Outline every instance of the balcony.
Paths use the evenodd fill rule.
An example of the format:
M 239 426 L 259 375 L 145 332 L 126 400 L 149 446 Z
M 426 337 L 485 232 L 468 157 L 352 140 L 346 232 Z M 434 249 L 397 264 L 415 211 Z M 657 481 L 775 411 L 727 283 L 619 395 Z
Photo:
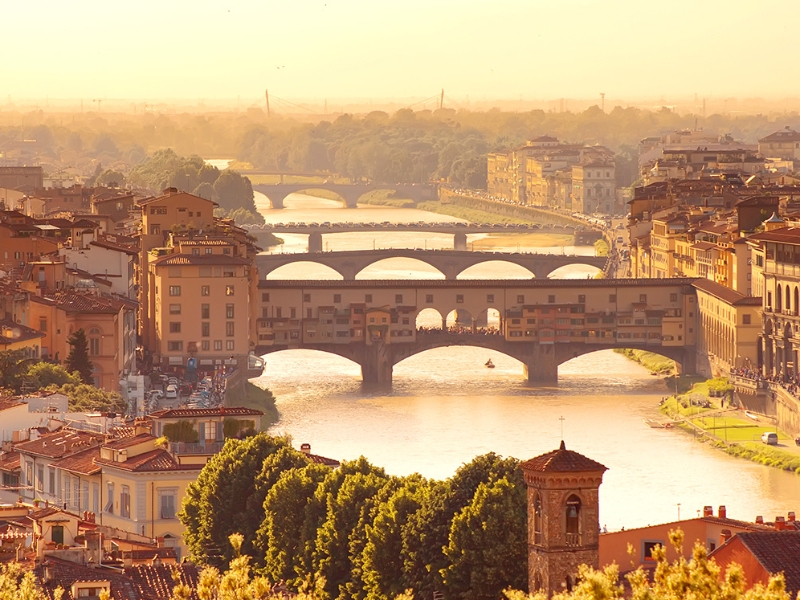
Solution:
M 170 452 L 176 455 L 194 455 L 215 454 L 221 451 L 225 441 L 211 441 L 213 442 L 201 443 L 170 442 L 169 446 Z
M 565 538 L 566 546 L 573 547 L 578 547 L 582 546 L 582 537 L 580 533 L 566 533 Z

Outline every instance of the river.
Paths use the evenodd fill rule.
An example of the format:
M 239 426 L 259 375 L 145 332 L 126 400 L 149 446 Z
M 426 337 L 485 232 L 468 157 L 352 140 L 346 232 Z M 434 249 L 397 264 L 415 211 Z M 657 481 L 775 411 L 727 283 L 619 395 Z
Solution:
M 643 419 L 659 417 L 658 402 L 667 392 L 662 382 L 640 366 L 609 350 L 576 358 L 560 367 L 558 387 L 529 388 L 522 376 L 522 364 L 504 355 L 471 346 L 435 349 L 412 357 L 395 366 L 392 391 L 373 391 L 362 385 L 358 366 L 338 356 L 314 351 L 294 350 L 267 355 L 264 375 L 254 382 L 275 392 L 281 419 L 270 431 L 292 435 L 296 445 L 308 441 L 315 453 L 339 459 L 352 459 L 362 455 L 396 475 L 418 472 L 432 478 L 445 478 L 474 456 L 491 451 L 525 460 L 558 447 L 562 434 L 567 446 L 608 466 L 600 492 L 600 522 L 611 530 L 667 522 L 694 516 L 706 505 L 727 505 L 729 517 L 750 520 L 761 514 L 768 520 L 800 507 L 800 477 L 733 457 L 697 442 L 682 430 L 650 429 Z M 417 210 L 380 207 L 344 209 L 339 203 L 293 194 L 283 210 L 269 210 L 265 197 L 256 200 L 267 222 L 382 221 L 442 221 L 454 219 Z M 363 277 L 440 277 L 412 261 L 406 262 L 384 261 L 361 273 Z M 372 246 L 373 233 L 327 235 L 330 250 Z M 405 243 L 452 245 L 452 236 L 412 234 L 412 238 L 375 239 L 383 248 Z M 278 277 L 307 278 L 331 276 L 310 264 L 300 264 Z M 487 277 L 530 277 L 503 263 L 494 263 Z M 306 236 L 287 236 L 282 251 L 304 251 Z M 577 266 L 557 274 L 562 277 L 585 277 L 593 269 Z M 489 240 L 495 248 L 517 249 L 510 235 Z M 561 247 L 520 248 L 527 251 L 561 252 Z M 563 251 L 591 254 L 592 248 L 582 247 Z M 482 365 L 490 357 L 497 367 L 491 371 Z M 488 238 L 475 236 L 478 244 Z

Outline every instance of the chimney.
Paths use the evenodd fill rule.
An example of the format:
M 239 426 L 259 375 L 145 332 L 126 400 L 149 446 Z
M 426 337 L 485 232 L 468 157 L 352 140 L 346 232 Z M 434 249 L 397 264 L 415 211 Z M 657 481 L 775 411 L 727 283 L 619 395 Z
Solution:
M 727 513 L 725 504 L 718 507 L 718 517 L 721 519 L 726 519 L 727 517 Z
M 789 511 L 788 514 L 787 521 L 790 522 L 795 522 L 796 520 L 795 511 Z
M 725 544 L 732 536 L 732 532 L 728 529 L 723 529 L 720 533 L 720 545 Z
M 776 531 L 782 531 L 786 529 L 786 526 L 785 517 L 781 516 L 777 516 L 775 519 L 774 526 Z
M 760 515 L 755 518 L 755 523 L 758 524 L 763 524 L 764 522 L 763 516 Z
M 44 579 L 45 583 L 49 583 L 53 581 L 54 577 L 54 571 L 52 565 L 49 560 L 43 563 L 44 569 Z
M 704 506 L 703 511 L 703 517 L 713 517 L 713 507 L 711 506 Z
M 311 451 L 311 447 L 309 443 L 303 443 L 300 448 L 301 452 L 307 455 L 310 455 Z

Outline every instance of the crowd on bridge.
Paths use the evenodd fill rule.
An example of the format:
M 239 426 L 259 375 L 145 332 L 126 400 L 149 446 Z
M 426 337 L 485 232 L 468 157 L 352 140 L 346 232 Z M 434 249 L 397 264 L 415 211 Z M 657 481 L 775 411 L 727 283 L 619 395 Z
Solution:
M 492 326 L 486 327 L 477 327 L 473 329 L 471 326 L 467 326 L 456 324 L 448 326 L 444 329 L 435 327 L 426 327 L 420 326 L 416 329 L 418 334 L 435 334 L 442 333 L 458 335 L 482 335 L 487 336 L 502 335 L 502 332 L 497 328 Z
M 774 375 L 763 375 L 759 370 L 747 367 L 731 368 L 731 375 L 753 381 L 757 383 L 765 383 L 778 385 L 783 389 L 797 398 L 800 398 L 800 373 L 794 373 L 790 371 L 787 373 L 780 372 Z

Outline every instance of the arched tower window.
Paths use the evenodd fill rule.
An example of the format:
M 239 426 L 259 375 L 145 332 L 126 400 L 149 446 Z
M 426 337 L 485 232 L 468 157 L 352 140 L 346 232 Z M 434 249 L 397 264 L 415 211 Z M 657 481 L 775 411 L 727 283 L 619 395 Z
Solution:
M 777 286 L 776 301 L 776 312 L 781 312 L 782 308 L 782 299 L 783 301 L 782 295 L 783 289 L 782 291 L 782 286 L 780 284 Z
M 533 502 L 533 530 L 534 538 L 533 540 L 534 544 L 542 544 L 542 505 L 540 496 L 537 493 Z
M 575 495 L 571 495 L 567 500 L 565 509 L 566 511 L 566 535 L 565 540 L 567 546 L 581 546 L 581 528 L 580 524 L 581 514 L 581 500 Z
M 791 301 L 791 290 L 789 285 L 787 285 L 785 289 L 785 309 L 787 312 L 791 312 L 792 308 Z
M 90 356 L 99 356 L 101 353 L 101 333 L 100 329 L 96 327 L 91 327 L 88 332 L 88 348 Z

